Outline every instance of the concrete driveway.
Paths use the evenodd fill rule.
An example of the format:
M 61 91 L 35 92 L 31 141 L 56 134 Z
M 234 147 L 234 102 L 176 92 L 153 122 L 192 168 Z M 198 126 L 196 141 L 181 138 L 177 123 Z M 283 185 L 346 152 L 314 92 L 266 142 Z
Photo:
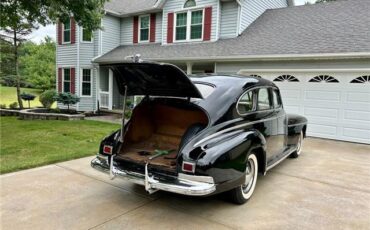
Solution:
M 91 157 L 9 174 L 1 175 L 1 198 L 0 202 L 1 216 L 1 229 L 172 229 L 311 229 L 370 229 L 370 145 L 364 145 L 310 138 L 305 141 L 302 156 L 297 159 L 288 159 L 273 169 L 265 176 L 259 176 L 255 193 L 248 203 L 240 206 L 229 203 L 220 196 L 205 198 L 195 198 L 160 192 L 150 196 L 145 193 L 143 188 L 119 179 L 111 181 L 104 175 L 91 169 L 89 165 Z

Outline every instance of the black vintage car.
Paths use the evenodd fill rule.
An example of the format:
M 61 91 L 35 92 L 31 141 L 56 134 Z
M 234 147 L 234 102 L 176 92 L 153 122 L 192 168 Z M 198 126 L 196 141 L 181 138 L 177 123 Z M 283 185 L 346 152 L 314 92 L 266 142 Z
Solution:
M 255 188 L 258 173 L 264 174 L 273 167 L 289 156 L 295 158 L 301 153 L 303 139 L 306 133 L 307 119 L 298 115 L 287 115 L 284 110 L 279 90 L 272 82 L 260 78 L 232 75 L 208 75 L 189 77 L 181 70 L 174 65 L 142 62 L 143 63 L 125 63 L 108 65 L 113 71 L 119 89 L 124 98 L 128 96 L 143 95 L 144 99 L 134 109 L 130 120 L 121 129 L 106 137 L 101 143 L 98 155 L 91 163 L 92 168 L 108 173 L 113 177 L 120 177 L 145 186 L 145 190 L 151 193 L 160 190 L 195 196 L 204 196 L 229 191 L 231 200 L 238 204 L 245 203 L 251 196 Z

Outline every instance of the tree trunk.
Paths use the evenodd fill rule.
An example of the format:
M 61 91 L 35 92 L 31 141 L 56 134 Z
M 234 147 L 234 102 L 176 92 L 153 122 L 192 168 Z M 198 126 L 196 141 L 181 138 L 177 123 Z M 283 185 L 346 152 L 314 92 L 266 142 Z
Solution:
M 16 33 L 17 28 L 15 27 L 13 28 L 14 32 L 14 37 L 13 35 L 14 43 L 14 50 L 15 66 L 16 82 L 16 86 L 17 98 L 20 110 L 21 109 L 23 109 L 23 104 L 22 100 L 20 96 L 21 92 L 20 91 L 20 81 L 19 70 L 18 53 L 17 35 L 17 31 Z

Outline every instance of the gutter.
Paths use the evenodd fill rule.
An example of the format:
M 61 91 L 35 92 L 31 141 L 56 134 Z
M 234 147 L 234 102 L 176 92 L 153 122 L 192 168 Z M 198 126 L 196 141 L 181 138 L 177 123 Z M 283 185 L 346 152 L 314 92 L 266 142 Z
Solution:
M 172 59 L 166 58 L 156 58 L 146 57 L 143 55 L 144 59 L 154 61 L 164 62 L 165 61 L 175 62 L 186 61 L 195 61 L 193 60 L 202 61 L 222 61 L 226 62 L 243 61 L 271 61 L 294 60 L 307 60 L 340 59 L 361 59 L 370 58 L 370 52 L 350 52 L 348 53 L 334 53 L 312 54 L 286 54 L 280 55 L 282 54 L 272 55 L 245 55 L 223 56 L 219 56 L 197 57 L 188 57 L 170 58 Z M 119 60 L 103 61 L 99 62 L 99 56 L 95 57 L 92 61 L 100 64 L 120 63 L 124 60 Z

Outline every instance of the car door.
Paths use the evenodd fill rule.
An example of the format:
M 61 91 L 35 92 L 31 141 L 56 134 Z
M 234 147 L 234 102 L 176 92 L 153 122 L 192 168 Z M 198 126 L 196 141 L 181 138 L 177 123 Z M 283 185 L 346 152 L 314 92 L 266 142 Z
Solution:
M 273 104 L 274 112 L 276 118 L 274 122 L 274 125 L 276 125 L 276 135 L 274 138 L 275 149 L 274 151 L 277 156 L 283 154 L 286 148 L 287 144 L 287 118 L 284 108 L 283 110 L 282 102 L 279 90 L 276 88 L 271 88 L 272 104 Z
M 266 154 L 267 162 L 273 159 L 277 152 L 276 149 L 277 141 L 276 137 L 277 133 L 277 124 L 276 117 L 274 113 L 274 110 L 272 105 L 271 98 L 270 88 L 266 87 L 261 87 L 263 88 L 256 89 L 257 100 L 256 98 L 257 106 L 256 104 L 257 111 L 255 119 L 259 123 L 256 123 L 255 128 L 259 130 L 264 136 L 266 140 Z

